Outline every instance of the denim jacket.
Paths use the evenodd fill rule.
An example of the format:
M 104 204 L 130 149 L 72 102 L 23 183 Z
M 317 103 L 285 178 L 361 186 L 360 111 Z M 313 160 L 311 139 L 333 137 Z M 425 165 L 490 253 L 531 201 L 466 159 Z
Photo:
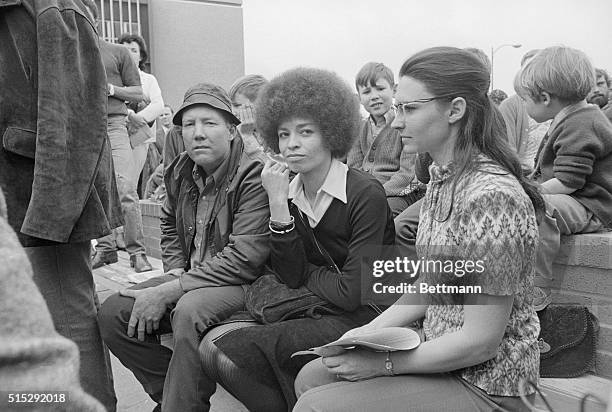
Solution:
M 217 193 L 210 219 L 207 223 L 207 241 L 210 246 L 212 258 L 205 260 L 200 267 L 190 268 L 190 257 L 192 252 L 199 191 L 192 175 L 194 163 L 185 151 L 180 155 L 166 168 L 164 177 L 167 193 L 162 209 L 161 218 L 161 246 L 164 271 L 179 269 L 185 270 L 180 279 L 183 290 L 187 291 L 203 287 L 249 284 L 262 273 L 263 266 L 269 255 L 269 233 L 268 224 L 270 215 L 267 195 L 262 186 L 260 176 L 263 165 L 243 152 L 243 144 L 240 137 L 235 137 L 231 144 L 228 172 Z
M 106 77 L 99 50 L 97 33 L 82 2 L 77 0 L 22 0 L 8 2 L 0 0 L 0 123 L 0 187 L 6 195 L 9 221 L 24 246 L 38 246 L 60 242 L 79 242 L 101 237 L 120 224 L 121 217 L 114 177 L 111 154 L 106 132 Z

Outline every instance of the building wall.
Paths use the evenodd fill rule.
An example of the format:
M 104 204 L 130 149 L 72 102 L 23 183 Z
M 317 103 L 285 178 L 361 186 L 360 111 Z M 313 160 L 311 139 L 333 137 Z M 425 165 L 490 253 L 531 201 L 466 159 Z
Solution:
M 155 0 L 148 3 L 151 72 L 155 75 L 160 85 L 165 102 L 176 109 L 182 101 L 184 93 L 188 87 L 198 82 L 212 82 L 228 89 L 235 79 L 244 75 L 244 53 L 242 0 L 220 0 L 216 1 L 194 0 Z

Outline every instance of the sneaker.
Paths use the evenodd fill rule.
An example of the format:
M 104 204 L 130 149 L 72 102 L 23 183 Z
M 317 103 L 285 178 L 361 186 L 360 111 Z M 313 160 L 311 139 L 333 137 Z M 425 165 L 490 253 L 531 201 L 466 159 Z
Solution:
M 536 311 L 537 312 L 541 311 L 547 307 L 552 301 L 551 297 L 551 293 L 550 289 L 546 289 L 538 287 L 534 287 L 534 293 L 533 304 Z

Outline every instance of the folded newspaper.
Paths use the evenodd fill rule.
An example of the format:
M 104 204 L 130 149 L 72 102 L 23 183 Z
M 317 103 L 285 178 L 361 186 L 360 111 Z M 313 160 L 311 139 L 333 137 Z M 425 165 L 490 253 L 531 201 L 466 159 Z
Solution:
M 330 356 L 341 353 L 345 350 L 355 349 L 359 347 L 370 349 L 376 351 L 400 351 L 413 349 L 420 345 L 421 340 L 418 333 L 413 329 L 402 327 L 387 327 L 368 332 L 360 333 L 356 335 L 343 336 L 337 340 L 322 346 L 296 352 L 291 356 L 307 355 Z

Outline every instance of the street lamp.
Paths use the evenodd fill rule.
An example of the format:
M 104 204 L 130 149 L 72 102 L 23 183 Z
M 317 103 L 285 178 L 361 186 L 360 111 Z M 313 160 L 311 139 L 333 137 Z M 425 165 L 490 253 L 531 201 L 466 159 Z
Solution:
M 491 90 L 493 90 L 494 70 L 494 56 L 496 52 L 505 47 L 508 47 L 519 48 L 523 45 L 519 44 L 503 44 L 499 46 L 498 45 L 495 49 L 492 45 L 491 50 L 491 71 L 490 75 L 491 81 L 490 80 L 491 86 Z

